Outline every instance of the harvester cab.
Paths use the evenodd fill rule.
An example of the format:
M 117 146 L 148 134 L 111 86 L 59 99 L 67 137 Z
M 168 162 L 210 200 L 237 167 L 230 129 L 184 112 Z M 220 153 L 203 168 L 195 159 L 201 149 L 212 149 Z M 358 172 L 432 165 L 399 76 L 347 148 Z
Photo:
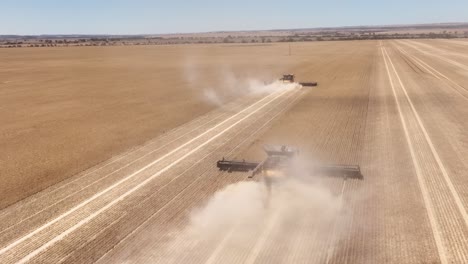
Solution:
M 295 77 L 294 79 L 294 74 L 284 74 L 282 78 L 279 80 L 284 82 L 287 83 L 294 83 Z
M 294 147 L 283 145 L 265 145 L 264 150 L 267 156 L 262 162 L 246 162 L 245 160 L 239 161 L 222 159 L 217 162 L 217 167 L 222 171 L 229 171 L 227 172 L 238 171 L 247 172 L 252 171 L 248 177 L 248 178 L 252 178 L 258 175 L 268 176 L 270 174 L 278 174 L 278 172 L 286 172 L 290 168 L 292 159 L 299 154 L 299 150 Z M 359 165 L 343 165 L 329 165 L 311 166 L 307 168 L 309 174 L 323 175 L 355 179 L 363 179 Z
M 249 178 L 252 178 L 256 175 L 260 173 L 268 173 L 268 172 L 272 173 L 286 170 L 289 164 L 290 160 L 294 157 L 299 153 L 298 149 L 290 146 L 282 145 L 281 146 L 277 145 L 265 145 L 263 148 L 266 154 L 267 154 L 267 158 L 263 161 L 258 164 L 253 170 Z

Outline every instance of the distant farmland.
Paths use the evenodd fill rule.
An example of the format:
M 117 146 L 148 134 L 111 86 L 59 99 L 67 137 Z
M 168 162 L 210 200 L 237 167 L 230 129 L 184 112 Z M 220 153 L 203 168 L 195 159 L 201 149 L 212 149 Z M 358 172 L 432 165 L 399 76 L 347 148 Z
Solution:
M 266 36 L 257 37 L 254 45 L 244 37 L 230 36 L 237 41 L 244 39 L 250 43 L 185 45 L 89 47 L 58 47 L 0 49 L 0 102 L 2 125 L 0 129 L 0 208 L 0 263 L 177 263 L 466 263 L 468 259 L 467 175 L 468 139 L 468 42 L 464 39 L 410 39 L 273 43 L 281 38 L 301 36 L 303 32 L 293 32 L 268 43 L 257 43 Z M 300 149 L 301 164 L 359 164 L 364 179 L 329 177 L 300 170 L 298 179 L 281 175 L 270 175 L 249 179 L 248 173 L 219 171 L 215 162 L 221 159 L 261 161 L 265 156 L 261 148 L 267 144 L 295 146 Z M 294 73 L 298 82 L 319 82 L 317 87 L 302 87 L 296 84 L 276 82 L 283 73 Z M 465 34 L 462 29 L 445 31 L 436 34 Z M 384 35 L 365 32 L 368 37 Z M 228 36 L 219 35 L 221 42 Z

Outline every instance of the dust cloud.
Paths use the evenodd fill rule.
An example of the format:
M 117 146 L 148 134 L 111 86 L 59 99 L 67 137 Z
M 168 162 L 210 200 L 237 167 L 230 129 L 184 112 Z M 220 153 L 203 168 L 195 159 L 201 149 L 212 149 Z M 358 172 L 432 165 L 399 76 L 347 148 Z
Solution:
M 279 245 L 286 247 L 290 247 L 292 252 L 299 244 L 303 251 L 295 252 L 296 256 L 311 254 L 315 251 L 320 251 L 332 247 L 333 240 L 332 235 L 335 223 L 342 211 L 340 194 L 333 194 L 329 188 L 320 178 L 309 174 L 305 175 L 298 161 L 293 162 L 299 166 L 289 171 L 284 175 L 274 173 L 257 181 L 243 181 L 228 186 L 217 192 L 201 206 L 193 210 L 190 214 L 190 218 L 187 228 L 174 235 L 173 241 L 168 245 L 164 259 L 164 263 L 183 263 L 187 261 L 198 261 L 212 263 L 219 263 L 221 259 L 225 259 L 234 256 L 250 256 L 256 247 L 267 249 Z M 304 236 L 309 241 L 317 241 L 304 246 Z M 268 254 L 280 254 L 271 249 Z M 263 242 L 261 237 L 267 237 Z
M 270 79 L 262 80 L 250 77 L 236 75 L 233 71 L 226 67 L 218 69 L 215 73 L 215 77 L 210 79 L 216 79 L 215 84 L 207 84 L 208 75 L 203 73 L 192 61 L 187 60 L 184 66 L 184 72 L 183 76 L 186 82 L 191 89 L 195 90 L 202 100 L 213 105 L 220 106 L 234 98 L 251 94 L 255 95 L 268 94 L 284 89 L 299 87 L 299 83 L 284 83 L 280 81 L 274 81 Z

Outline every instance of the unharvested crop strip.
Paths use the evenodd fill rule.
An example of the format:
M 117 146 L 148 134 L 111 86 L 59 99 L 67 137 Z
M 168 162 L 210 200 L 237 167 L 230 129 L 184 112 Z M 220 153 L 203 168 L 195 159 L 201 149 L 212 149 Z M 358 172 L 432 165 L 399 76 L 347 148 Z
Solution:
M 419 163 L 417 160 L 414 148 L 409 133 L 406 122 L 403 115 L 396 91 L 392 76 L 391 75 L 387 60 L 391 60 L 390 59 L 385 51 L 385 49 L 382 45 L 381 50 L 390 83 L 392 90 L 397 106 L 397 108 L 403 128 L 405 136 L 410 152 L 413 163 L 419 184 L 421 191 L 424 203 L 427 211 L 432 233 L 434 237 L 438 251 L 439 258 L 442 264 L 448 264 L 446 249 L 445 248 L 442 241 L 439 224 L 435 218 L 435 212 L 430 197 L 429 192 L 423 177 Z

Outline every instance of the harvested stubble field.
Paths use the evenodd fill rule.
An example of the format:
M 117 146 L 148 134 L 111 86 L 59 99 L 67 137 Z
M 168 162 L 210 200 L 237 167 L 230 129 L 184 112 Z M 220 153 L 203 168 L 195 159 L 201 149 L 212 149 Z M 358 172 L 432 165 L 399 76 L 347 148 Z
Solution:
M 118 47 L 100 48 L 92 47 L 70 48 L 18 49 L 0 50 L 0 112 L 2 124 L 0 128 L 0 176 L 0 209 L 122 152 L 141 144 L 214 109 L 215 105 L 205 102 L 199 91 L 206 89 L 215 89 L 224 85 L 232 85 L 236 78 L 261 78 L 269 80 L 292 66 L 294 59 L 281 56 L 288 53 L 287 47 L 274 46 L 267 49 L 263 46 L 236 47 L 224 46 L 167 46 L 163 47 Z
M 468 262 L 468 194 L 467 190 L 468 124 L 468 42 L 462 40 L 402 41 L 327 42 L 294 44 L 289 57 L 287 44 L 142 47 L 121 47 L 13 50 L 1 51 L 0 86 L 2 117 L 0 162 L 2 207 L 12 204 L 0 211 L 0 262 L 159 263 L 464 263 Z M 220 173 L 214 165 L 220 157 L 261 160 L 261 145 L 270 143 L 295 145 L 300 148 L 302 162 L 360 164 L 364 180 L 319 177 L 293 179 L 277 183 L 267 193 L 262 182 L 246 181 L 246 173 Z M 276 84 L 265 87 L 262 83 L 284 72 L 294 72 L 300 81 L 319 81 L 319 87 L 309 88 Z M 265 89 L 270 93 L 244 94 Z M 251 77 L 261 82 L 246 82 Z

